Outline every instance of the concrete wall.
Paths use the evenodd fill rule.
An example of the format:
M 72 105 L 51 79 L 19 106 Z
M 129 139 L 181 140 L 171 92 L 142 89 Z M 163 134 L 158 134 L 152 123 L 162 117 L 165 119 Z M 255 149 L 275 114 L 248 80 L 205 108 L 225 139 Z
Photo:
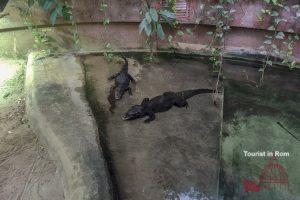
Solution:
M 254 1 L 241 1 L 232 6 L 236 11 L 233 21 L 231 23 L 232 28 L 226 36 L 226 50 L 230 52 L 243 53 L 260 53 L 259 48 L 262 44 L 265 35 L 268 31 L 266 30 L 271 20 L 267 18 L 261 23 L 256 16 L 260 16 L 260 11 L 265 5 L 258 0 Z M 128 48 L 144 48 L 144 35 L 139 35 L 138 30 L 138 23 L 142 20 L 139 12 L 143 7 L 143 2 L 138 0 L 124 1 L 111 0 L 107 10 L 106 15 L 113 24 L 111 28 L 107 28 L 106 34 L 99 30 L 104 27 L 98 26 L 80 27 L 80 33 L 86 36 L 92 36 L 95 42 L 104 43 L 99 36 L 95 37 L 96 33 L 103 35 L 109 35 L 110 38 L 104 38 L 107 40 L 111 39 L 110 42 L 119 44 L 119 39 L 126 41 Z M 182 25 L 182 29 L 189 27 L 194 30 L 194 35 L 190 36 L 186 33 L 183 38 L 176 36 L 176 30 L 172 29 L 165 31 L 169 34 L 175 36 L 175 42 L 180 43 L 197 44 L 200 46 L 195 46 L 188 45 L 188 47 L 195 49 L 201 49 L 201 45 L 205 45 L 209 43 L 210 39 L 206 34 L 206 32 L 213 29 L 211 22 L 204 16 L 205 10 L 203 1 L 189 0 L 188 3 L 189 15 L 185 20 L 181 20 Z M 104 13 L 99 11 L 98 6 L 99 2 L 94 0 L 88 0 L 86 1 L 76 1 L 74 8 L 74 12 L 78 22 L 88 22 L 86 21 L 97 22 L 101 21 L 104 17 Z M 300 23 L 290 18 L 296 13 L 288 12 L 284 10 L 279 14 L 288 21 L 280 24 L 278 31 L 285 31 L 292 28 L 298 33 L 300 33 Z M 300 60 L 300 42 L 298 42 L 295 49 L 295 57 Z M 120 25 L 121 22 L 126 23 L 130 22 L 131 28 L 128 23 L 122 29 L 122 34 L 118 33 L 119 29 L 114 27 Z M 195 22 L 197 17 L 203 17 L 202 25 L 196 25 Z M 285 5 L 296 5 L 298 1 L 292 0 L 288 0 Z M 166 42 L 162 41 L 158 41 L 159 47 L 167 47 Z M 149 1 L 154 5 L 161 1 Z M 283 48 L 282 43 L 278 43 L 279 48 Z M 165 25 L 165 30 L 169 28 Z M 121 49 L 125 46 L 120 45 Z
M 142 1 L 138 0 L 126 0 L 122 1 L 116 0 L 110 0 L 108 3 L 108 8 L 105 14 L 99 11 L 99 0 L 78 0 L 74 2 L 73 12 L 78 24 L 78 29 L 81 46 L 81 51 L 97 51 L 102 50 L 105 43 L 110 42 L 115 49 L 144 49 L 148 48 L 145 42 L 145 33 L 139 34 L 138 25 L 142 18 L 138 13 L 143 7 Z M 265 29 L 269 26 L 269 18 L 263 22 L 259 22 L 257 17 L 260 13 L 260 9 L 266 5 L 257 0 L 251 1 L 240 1 L 234 5 L 235 12 L 234 19 L 231 23 L 232 28 L 226 35 L 226 51 L 230 53 L 245 54 L 257 54 L 262 52 L 259 48 L 263 44 L 264 36 L 269 32 Z M 196 17 L 202 17 L 204 12 L 204 6 L 203 1 L 188 0 L 189 15 L 186 19 L 181 21 L 181 29 L 188 27 L 193 28 L 194 34 L 190 37 L 187 33 L 182 37 L 176 36 L 176 29 L 171 29 L 165 24 L 165 32 L 174 36 L 174 46 L 179 48 L 197 50 L 201 50 L 204 46 L 210 42 L 210 38 L 206 35 L 207 31 L 213 30 L 214 26 L 204 17 L 201 25 L 195 25 Z M 24 7 L 24 2 L 21 1 L 11 0 L 5 10 L 13 13 L 7 17 L 11 22 L 0 26 L 0 32 L 7 31 L 13 31 L 15 27 L 20 27 L 24 26 L 22 20 L 13 9 L 17 6 Z M 284 11 L 279 14 L 288 21 L 279 26 L 279 31 L 285 31 L 292 27 L 298 33 L 300 33 L 300 22 L 292 19 L 291 16 L 295 14 Z M 37 8 L 31 8 L 33 19 L 36 24 L 50 26 L 49 21 L 49 15 Z M 71 40 L 72 38 L 70 23 L 58 19 L 56 26 L 66 26 L 58 30 Z M 297 42 L 294 51 L 294 55 L 299 62 L 300 60 L 300 42 Z M 157 42 L 160 49 L 170 47 L 167 42 L 158 40 Z M 110 25 L 103 27 L 102 22 L 104 16 L 110 18 Z M 293 5 L 297 3 L 297 0 L 288 0 L 286 4 Z M 151 0 L 151 4 L 155 5 L 159 1 Z M 283 47 L 282 43 L 278 43 L 279 48 Z

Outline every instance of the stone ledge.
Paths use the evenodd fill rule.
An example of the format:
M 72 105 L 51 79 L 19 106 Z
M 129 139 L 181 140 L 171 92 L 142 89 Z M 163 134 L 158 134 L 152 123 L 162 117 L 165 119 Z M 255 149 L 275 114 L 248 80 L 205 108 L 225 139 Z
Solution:
M 41 140 L 48 146 L 51 156 L 58 161 L 60 172 L 63 178 L 65 198 L 69 200 L 94 200 L 99 199 L 107 200 L 112 199 L 111 185 L 106 164 L 99 143 L 98 132 L 95 120 L 92 116 L 91 110 L 85 97 L 84 84 L 84 74 L 81 65 L 77 63 L 76 58 L 71 55 L 65 55 L 55 58 L 36 59 L 35 52 L 29 55 L 26 72 L 26 92 L 27 96 L 26 105 L 27 114 L 34 128 L 37 132 Z

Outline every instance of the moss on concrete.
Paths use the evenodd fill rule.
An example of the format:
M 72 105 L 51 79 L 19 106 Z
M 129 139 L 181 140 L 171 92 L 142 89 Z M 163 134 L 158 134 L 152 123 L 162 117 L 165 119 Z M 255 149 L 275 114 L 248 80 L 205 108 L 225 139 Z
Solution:
M 300 95 L 294 92 L 271 88 L 255 88 L 241 83 L 233 82 L 228 82 L 225 93 L 224 118 L 224 128 L 222 144 L 222 150 L 223 168 L 226 187 L 223 189 L 231 192 L 227 193 L 225 199 L 262 199 L 266 200 L 271 199 L 294 199 L 300 195 L 300 175 L 298 172 L 300 165 L 300 148 L 299 146 L 300 142 L 293 137 L 276 122 L 279 122 L 288 130 L 300 139 Z M 278 162 L 284 167 L 288 175 L 289 185 L 290 190 L 284 189 L 284 185 L 276 186 L 269 190 L 264 189 L 259 192 L 244 192 L 243 184 L 243 180 L 247 179 L 259 184 L 259 177 L 262 170 L 269 161 L 269 157 L 245 157 L 244 151 L 256 152 L 271 151 L 289 152 L 289 157 L 277 157 Z

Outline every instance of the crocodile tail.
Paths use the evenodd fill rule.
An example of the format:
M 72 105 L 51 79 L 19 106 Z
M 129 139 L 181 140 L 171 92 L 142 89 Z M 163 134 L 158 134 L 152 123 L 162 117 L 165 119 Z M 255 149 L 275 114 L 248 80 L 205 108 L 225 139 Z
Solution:
M 121 57 L 123 58 L 125 62 L 123 66 L 122 71 L 128 72 L 128 59 L 127 61 L 126 57 Z
M 177 93 L 185 99 L 188 99 L 196 95 L 201 94 L 208 93 L 212 93 L 215 91 L 212 89 L 196 89 L 192 90 L 188 90 Z
M 109 94 L 107 98 L 109 103 L 110 103 L 110 109 L 109 107 L 110 112 L 114 113 L 113 112 L 113 111 L 116 106 L 115 100 L 116 102 L 115 95 L 115 88 L 113 85 L 110 89 Z

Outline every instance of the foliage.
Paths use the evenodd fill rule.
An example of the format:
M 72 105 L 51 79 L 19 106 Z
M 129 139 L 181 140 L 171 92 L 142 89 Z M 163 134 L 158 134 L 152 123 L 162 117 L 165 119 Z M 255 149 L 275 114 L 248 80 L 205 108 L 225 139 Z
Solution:
M 103 13 L 104 14 L 103 21 L 103 23 L 102 21 L 105 31 L 107 26 L 108 25 L 110 24 L 110 20 L 107 16 L 108 4 L 104 1 L 100 1 L 99 4 L 99 11 Z M 108 62 L 112 62 L 113 59 L 115 55 L 112 51 L 114 51 L 114 49 L 111 43 L 107 42 L 104 45 L 105 52 L 103 54 L 106 59 Z
M 60 16 L 65 20 L 71 20 L 71 8 L 65 1 L 61 2 L 60 2 L 57 0 L 28 0 L 28 6 L 31 7 L 36 3 L 45 10 L 45 11 L 50 12 L 50 21 L 53 26 L 56 22 L 58 16 Z
M 296 63 L 293 56 L 296 41 L 299 40 L 299 35 L 295 34 L 293 29 L 290 29 L 285 32 L 278 31 L 278 26 L 282 23 L 286 21 L 280 13 L 284 10 L 290 13 L 294 13 L 294 15 L 290 18 L 295 21 L 300 21 L 300 5 L 296 4 L 291 6 L 285 4 L 285 0 L 264 0 L 264 7 L 261 11 L 261 15 L 257 17 L 262 21 L 267 17 L 267 18 L 271 19 L 268 27 L 269 33 L 265 35 L 265 39 L 261 48 L 264 49 L 266 55 L 264 65 L 259 69 L 261 76 L 260 83 L 255 85 L 262 85 L 265 68 L 273 64 L 271 57 L 277 57 L 282 59 L 282 63 L 286 65 L 291 69 L 295 68 Z M 186 34 L 193 35 L 193 29 L 205 19 L 206 19 L 206 23 L 208 22 L 215 25 L 215 29 L 206 33 L 211 38 L 211 42 L 206 48 L 209 54 L 209 58 L 212 63 L 212 71 L 218 74 L 218 80 L 222 75 L 223 53 L 224 55 L 226 33 L 230 30 L 230 21 L 233 19 L 235 11 L 233 8 L 238 1 L 239 0 L 221 0 L 212 2 L 211 0 L 207 0 L 203 2 L 204 8 L 201 16 L 197 17 L 195 22 L 196 26 L 193 28 L 188 28 L 184 30 L 181 28 L 177 29 L 176 35 L 184 38 Z M 146 16 L 140 24 L 144 23 L 142 27 L 148 35 L 149 37 L 153 32 L 152 27 L 146 19 L 152 17 Z M 175 0 L 168 0 L 168 9 L 171 10 L 176 8 L 174 4 Z M 173 35 L 168 35 L 167 40 L 171 45 L 175 36 Z M 216 89 L 217 89 L 218 82 L 217 80 Z M 279 49 L 278 44 L 281 44 Z
M 40 54 L 41 55 L 46 56 L 51 54 L 55 54 L 57 52 L 58 48 L 57 42 L 53 37 L 49 36 L 48 31 L 45 29 L 39 29 L 32 21 L 30 15 L 31 17 L 31 13 L 29 9 L 25 9 L 21 7 L 16 7 L 18 8 L 23 19 L 25 24 L 31 32 L 34 39 L 33 49 L 39 50 Z
M 76 50 L 79 50 L 80 48 L 80 43 L 79 39 L 78 30 L 77 24 L 75 18 L 72 16 L 71 18 L 73 30 L 73 36 L 74 46 Z
M 143 14 L 143 18 L 139 26 L 139 30 L 140 34 L 144 31 L 147 37 L 146 43 L 150 46 L 150 52 L 151 50 L 150 56 L 150 60 L 153 60 L 153 45 L 154 43 L 152 39 L 152 36 L 157 36 L 162 40 L 166 39 L 165 38 L 165 33 L 162 26 L 162 22 L 168 23 L 169 25 L 173 26 L 176 19 L 175 13 L 172 12 L 166 9 L 161 9 L 152 7 L 146 2 L 144 5 L 144 10 L 139 11 L 142 16 Z M 168 41 L 171 39 L 169 35 L 168 37 Z
M 30 29 L 34 38 L 35 43 L 34 44 L 34 48 L 39 50 L 40 53 L 44 55 L 48 55 L 56 53 L 58 49 L 59 48 L 55 45 L 56 41 L 55 39 L 48 35 L 46 30 L 36 29 L 38 28 L 31 27 Z
M 67 0 L 61 0 L 63 1 L 55 0 L 28 0 L 27 2 L 29 9 L 35 4 L 37 4 L 45 11 L 50 13 L 50 21 L 52 25 L 55 25 L 58 16 L 61 16 L 63 20 L 70 21 L 71 21 L 73 29 L 73 36 L 74 46 L 77 51 L 80 47 L 79 41 L 78 30 L 75 18 L 72 13 L 72 9 Z M 37 46 L 44 46 L 43 50 L 48 50 L 48 53 L 53 53 L 53 50 L 57 50 L 50 46 L 52 41 L 53 43 L 53 39 L 49 38 L 47 39 L 48 35 L 47 37 L 46 31 L 40 30 L 34 27 L 33 23 L 30 22 L 30 28 L 35 39 L 36 45 Z M 28 11 L 26 14 L 26 18 L 29 13 Z M 27 22 L 31 20 L 27 19 Z
M 228 30 L 230 30 L 230 22 L 233 18 L 233 15 L 236 11 L 230 7 L 236 2 L 233 0 L 219 0 L 219 2 L 212 6 L 210 6 L 207 12 L 208 19 L 210 23 L 215 25 L 214 31 L 208 31 L 207 34 L 211 39 L 210 45 L 205 46 L 209 54 L 209 59 L 212 64 L 212 69 L 213 73 L 217 74 L 217 80 L 215 86 L 215 90 L 216 94 L 218 93 L 219 83 L 222 76 L 223 59 L 225 47 L 225 37 Z M 198 19 L 196 23 L 200 23 L 201 19 Z M 213 97 L 214 102 L 216 102 L 216 96 Z M 206 5 L 204 9 L 206 11 L 208 6 Z
M 232 4 L 235 2 L 233 0 L 229 0 L 225 1 L 220 0 L 218 4 L 211 6 L 208 17 L 211 23 L 216 25 L 215 26 L 215 30 L 207 32 L 207 36 L 211 37 L 211 42 L 207 47 L 208 50 L 210 55 L 210 61 L 212 61 L 213 71 L 214 72 L 218 73 L 218 76 L 222 75 L 221 74 L 221 70 L 223 59 L 223 55 L 225 47 L 225 35 L 228 30 L 230 30 L 229 22 L 233 19 L 233 14 L 235 10 L 230 8 L 230 4 Z
M 300 19 L 300 6 L 297 4 L 291 6 L 285 5 L 283 0 L 263 0 L 266 4 L 265 8 L 261 9 L 261 15 L 257 17 L 261 21 L 267 18 L 271 19 L 270 20 L 270 24 L 268 28 L 267 28 L 270 32 L 270 34 L 266 34 L 263 44 L 260 48 L 264 49 L 266 56 L 264 64 L 259 70 L 261 72 L 260 85 L 262 85 L 265 71 L 266 68 L 273 65 L 272 56 L 282 58 L 282 63 L 287 65 L 291 70 L 295 68 L 296 61 L 293 58 L 293 51 L 295 46 L 295 42 L 299 39 L 299 35 L 294 33 L 294 30 L 292 29 L 287 30 L 287 34 L 283 32 L 278 30 L 279 25 L 284 22 L 287 22 L 287 20 L 281 17 L 280 13 L 284 10 L 290 13 L 295 13 L 295 15 L 291 18 L 296 21 Z M 278 44 L 282 44 L 279 50 Z
M 161 23 L 161 19 L 162 20 L 170 24 L 172 23 L 172 22 L 175 18 L 175 14 L 167 10 L 157 9 L 154 8 L 149 6 L 146 3 L 145 8 L 146 8 L 145 12 L 140 13 L 145 15 L 139 26 L 140 33 L 142 33 L 144 31 L 146 33 L 147 37 L 151 37 L 154 33 L 155 34 L 162 40 L 165 39 L 165 34 L 162 27 Z
M 105 50 L 106 48 L 107 52 L 104 52 L 104 55 L 107 61 L 110 62 L 112 61 L 115 55 L 110 51 L 113 51 L 113 48 L 111 44 L 110 43 L 106 43 L 105 46 Z
M 267 29 L 271 32 L 265 35 L 265 39 L 261 47 L 264 51 L 266 55 L 264 65 L 259 70 L 261 73 L 260 85 L 262 84 L 265 69 L 269 66 L 273 65 L 272 57 L 278 57 L 282 59 L 282 63 L 287 65 L 290 69 L 294 69 L 296 63 L 293 57 L 293 53 L 296 41 L 299 40 L 299 36 L 295 34 L 293 29 L 290 29 L 285 32 L 278 31 L 278 26 L 286 20 L 279 14 L 284 10 L 290 13 L 295 13 L 291 20 L 300 21 L 300 5 L 296 4 L 291 6 L 285 4 L 285 0 L 263 0 L 264 6 L 258 19 L 262 21 L 266 18 L 270 19 L 270 24 Z M 204 18 L 208 18 L 209 22 L 215 25 L 214 30 L 206 33 L 211 37 L 211 42 L 206 48 L 209 53 L 213 71 L 217 73 L 219 78 L 221 75 L 226 33 L 230 28 L 230 21 L 232 20 L 235 10 L 231 8 L 239 0 L 219 0 L 211 6 L 212 0 L 208 0 L 204 1 L 205 11 L 203 15 L 196 19 L 196 24 L 200 24 Z M 152 52 L 153 36 L 157 36 L 161 40 L 166 39 L 171 44 L 175 36 L 171 35 L 166 36 L 162 24 L 167 23 L 177 30 L 175 35 L 182 37 L 186 35 L 193 35 L 193 29 L 189 28 L 184 30 L 177 27 L 178 23 L 176 19 L 176 0 L 167 0 L 167 8 L 160 8 L 152 7 L 145 0 L 144 8 L 140 13 L 143 17 L 139 25 L 139 29 L 140 33 L 144 32 L 147 37 L 147 42 L 150 46 Z M 73 20 L 72 24 L 76 30 L 74 36 L 75 44 L 78 43 L 77 27 L 75 21 L 72 17 L 71 9 L 65 0 L 28 0 L 29 7 L 37 3 L 46 11 L 50 11 L 50 20 L 52 24 L 55 24 L 58 15 L 67 20 Z M 101 0 L 99 3 L 99 11 L 104 13 L 103 23 L 104 27 L 110 24 L 110 20 L 107 16 L 106 12 L 108 8 L 108 4 Z M 33 33 L 37 36 L 37 41 L 47 43 L 44 35 Z M 110 51 L 112 51 L 111 43 L 106 43 L 104 48 Z M 113 53 L 106 53 L 105 55 L 110 61 Z M 279 43 L 282 44 L 279 49 Z

